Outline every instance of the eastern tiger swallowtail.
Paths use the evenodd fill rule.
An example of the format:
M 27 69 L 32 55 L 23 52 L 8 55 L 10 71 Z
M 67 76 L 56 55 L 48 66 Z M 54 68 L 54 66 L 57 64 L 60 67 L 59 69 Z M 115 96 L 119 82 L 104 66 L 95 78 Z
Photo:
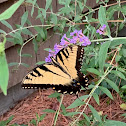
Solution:
M 47 63 L 40 65 L 36 67 L 25 76 L 22 82 L 22 87 L 25 88 L 52 88 L 57 91 L 63 93 L 70 93 L 68 94 L 76 93 L 76 94 L 80 91 L 81 87 L 81 86 L 86 87 L 87 87 L 87 79 L 80 71 L 82 64 L 84 50 L 82 46 L 72 45 L 74 46 L 68 46 L 60 50 L 57 54 L 55 60 L 52 56 L 52 62 Z

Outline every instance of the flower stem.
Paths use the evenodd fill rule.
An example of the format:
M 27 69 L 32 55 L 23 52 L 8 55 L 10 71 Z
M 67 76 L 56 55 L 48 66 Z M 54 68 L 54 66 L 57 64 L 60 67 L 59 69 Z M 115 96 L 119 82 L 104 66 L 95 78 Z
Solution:
M 111 38 L 101 39 L 91 40 L 91 42 L 95 42 L 104 41 L 111 41 L 115 40 L 126 39 L 126 37 L 117 37 L 115 38 Z

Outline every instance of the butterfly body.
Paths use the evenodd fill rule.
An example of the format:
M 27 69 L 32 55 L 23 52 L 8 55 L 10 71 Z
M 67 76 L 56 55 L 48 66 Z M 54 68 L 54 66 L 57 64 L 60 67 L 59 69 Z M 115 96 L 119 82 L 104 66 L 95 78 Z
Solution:
M 73 45 L 75 46 L 69 46 L 65 48 L 64 48 L 57 53 L 56 58 L 51 57 L 52 61 L 52 62 L 47 63 L 40 65 L 36 67 L 25 76 L 22 82 L 22 87 L 25 88 L 52 88 L 57 91 L 63 93 L 67 93 L 71 94 L 79 92 L 81 88 L 81 86 L 86 87 L 87 80 L 84 76 L 80 71 L 82 63 L 83 58 L 84 50 L 81 46 Z

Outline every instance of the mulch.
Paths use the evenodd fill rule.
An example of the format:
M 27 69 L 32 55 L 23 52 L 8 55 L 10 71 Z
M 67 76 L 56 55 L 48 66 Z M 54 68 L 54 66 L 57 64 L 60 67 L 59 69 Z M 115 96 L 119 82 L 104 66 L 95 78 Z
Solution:
M 56 98 L 49 98 L 48 96 L 54 92 L 52 89 L 48 89 L 46 90 L 38 91 L 34 92 L 34 93 L 16 104 L 14 108 L 10 108 L 12 109 L 0 117 L 0 121 L 8 119 L 10 116 L 14 115 L 14 117 L 12 121 L 8 124 L 10 125 L 15 123 L 20 124 L 28 124 L 28 126 L 32 126 L 33 125 L 29 123 L 32 119 L 36 119 L 36 114 L 37 112 L 39 116 L 45 113 L 43 110 L 48 109 L 58 110 L 59 106 L 59 103 Z M 99 106 L 93 98 L 92 98 L 90 102 L 90 104 L 99 112 L 103 114 L 101 115 L 107 115 L 107 119 L 119 121 L 126 122 L 126 118 L 125 118 L 120 115 L 125 113 L 125 110 L 122 110 L 120 107 L 121 104 L 125 102 L 120 98 L 119 94 L 115 93 L 112 93 L 114 100 L 112 100 L 108 97 L 105 95 L 104 94 L 101 98 L 100 96 L 100 104 Z M 46 116 L 43 121 L 38 124 L 38 126 L 52 126 L 53 124 L 55 113 L 47 113 Z M 72 118 L 64 116 L 65 115 L 59 114 L 56 126 L 69 126 L 70 122 L 72 122 Z M 64 94 L 63 103 L 65 107 L 67 107 L 77 99 L 77 97 L 76 95 L 72 95 L 66 94 L 65 96 Z M 89 108 L 87 108 L 85 112 L 85 114 L 89 115 L 91 112 Z M 84 95 L 84 92 L 79 93 L 79 97 L 80 96 Z M 75 109 L 71 109 L 68 111 L 75 111 Z M 80 108 L 83 109 L 83 106 Z

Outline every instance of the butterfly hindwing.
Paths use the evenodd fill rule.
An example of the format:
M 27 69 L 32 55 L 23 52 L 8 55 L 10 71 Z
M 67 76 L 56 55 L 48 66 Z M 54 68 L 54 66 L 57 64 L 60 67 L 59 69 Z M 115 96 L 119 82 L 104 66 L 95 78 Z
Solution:
M 83 54 L 84 52 L 82 47 L 80 46 L 68 46 L 68 47 L 63 49 L 57 54 L 56 59 L 56 60 L 60 65 L 61 66 L 68 72 L 73 79 L 78 78 L 78 72 L 80 72 L 81 66 L 82 65 L 81 62 L 82 64 Z

